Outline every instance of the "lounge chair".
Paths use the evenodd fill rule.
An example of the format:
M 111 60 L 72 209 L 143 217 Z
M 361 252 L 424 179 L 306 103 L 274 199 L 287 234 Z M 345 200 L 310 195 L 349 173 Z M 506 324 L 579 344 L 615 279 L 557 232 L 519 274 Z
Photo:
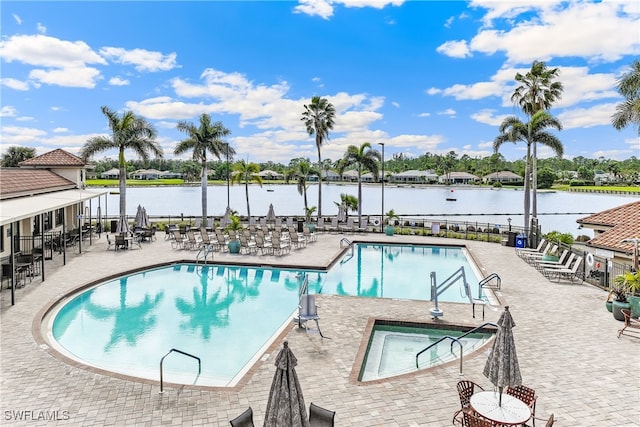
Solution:
M 618 331 L 618 339 L 623 334 L 635 337 L 640 339 L 640 318 L 632 318 L 630 309 L 622 309 L 621 311 L 624 316 L 624 327 Z
M 253 418 L 253 412 L 251 407 L 250 407 L 238 416 L 230 421 L 230 425 L 233 427 L 254 427 Z
M 462 423 L 463 421 L 462 414 L 466 413 L 471 412 L 470 403 L 470 399 L 475 392 L 477 388 L 481 391 L 485 390 L 481 386 L 477 384 L 472 381 L 466 380 L 460 380 L 457 384 L 457 389 L 461 406 L 461 409 L 457 410 L 454 414 L 453 419 L 453 423 L 457 422 Z
M 542 259 L 546 256 L 557 253 L 558 249 L 558 244 L 548 244 L 543 252 L 531 252 L 524 255 L 522 257 L 527 263 L 532 264 Z
M 309 409 L 309 423 L 311 427 L 334 427 L 335 411 L 331 411 L 316 405 L 312 402 Z
M 319 324 L 319 316 L 317 312 L 318 307 L 315 302 L 315 294 L 302 294 L 300 298 L 298 318 L 298 326 L 302 328 L 302 323 L 304 323 L 304 327 L 307 333 L 318 333 L 322 338 L 326 338 L 322 333 Z M 311 320 L 315 321 L 316 325 L 316 329 L 309 328 L 307 322 Z
M 572 283 L 577 276 L 578 276 L 577 272 L 582 262 L 583 258 L 579 256 L 574 262 L 572 268 L 560 268 L 554 269 L 552 268 L 544 269 L 545 276 L 549 278 L 549 281 L 556 277 L 560 282 L 560 279 L 570 280 Z
M 355 230 L 355 225 L 353 217 L 349 217 L 351 218 L 348 218 L 346 224 L 339 227 L 340 231 L 344 233 L 345 232 L 354 232 Z
M 535 261 L 534 264 L 535 268 L 541 271 L 544 267 L 550 267 L 554 268 L 558 266 L 563 266 L 568 257 L 569 252 L 566 248 L 560 256 L 557 261 L 545 260 L 544 257 Z M 575 258 L 575 254 L 572 254 Z M 573 258 L 570 256 L 571 260 Z
M 364 232 L 368 231 L 368 219 L 366 218 L 362 220 L 364 221 L 363 222 L 358 224 L 358 229 L 357 227 L 358 232 Z
M 323 217 L 321 217 L 317 219 L 316 227 L 316 231 L 319 232 L 321 232 L 326 231 L 325 222 Z
M 339 222 L 337 217 L 333 217 L 329 226 L 328 225 L 327 231 L 332 232 L 338 232 L 339 230 Z
M 556 262 L 548 261 L 542 261 L 536 264 L 536 268 L 547 277 L 551 270 L 558 269 L 566 269 L 570 268 L 577 254 L 571 253 L 567 259 L 562 263 L 560 261 Z
M 538 248 L 516 248 L 516 254 L 521 257 L 528 253 L 533 252 L 543 252 L 543 247 L 547 247 L 545 246 L 549 244 L 549 242 L 542 238 L 537 247 Z

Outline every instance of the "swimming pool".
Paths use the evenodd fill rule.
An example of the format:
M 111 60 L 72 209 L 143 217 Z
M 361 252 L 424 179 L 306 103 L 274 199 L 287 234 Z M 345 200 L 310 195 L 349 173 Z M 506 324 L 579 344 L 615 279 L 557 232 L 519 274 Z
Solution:
M 234 386 L 278 335 L 289 325 L 297 309 L 301 270 L 224 265 L 177 264 L 135 273 L 99 284 L 79 294 L 69 297 L 56 306 L 47 326 L 54 348 L 73 359 L 100 369 L 138 378 L 158 380 L 158 362 L 172 347 L 201 358 L 203 371 L 197 376 L 197 363 L 174 353 L 164 361 L 164 377 L 167 382 L 213 386 Z M 429 299 L 428 272 L 437 267 L 444 277 L 449 268 L 459 268 L 462 263 L 473 270 L 462 248 L 403 245 L 358 244 L 337 260 L 329 271 L 303 271 L 309 279 L 309 292 L 369 297 Z M 457 289 L 448 296 L 442 296 L 441 300 L 466 301 Z M 470 273 L 468 279 L 477 285 L 477 277 Z

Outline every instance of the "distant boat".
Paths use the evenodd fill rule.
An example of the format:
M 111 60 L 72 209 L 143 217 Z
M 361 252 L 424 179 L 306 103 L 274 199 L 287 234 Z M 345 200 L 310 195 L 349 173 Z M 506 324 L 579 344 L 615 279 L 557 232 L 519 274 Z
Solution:
M 446 198 L 446 201 L 457 201 L 457 198 L 453 197 L 453 194 L 450 195 L 450 196 Z M 455 191 L 453 189 L 449 191 L 452 193 Z
M 265 191 L 270 192 L 274 192 L 274 189 L 268 189 Z

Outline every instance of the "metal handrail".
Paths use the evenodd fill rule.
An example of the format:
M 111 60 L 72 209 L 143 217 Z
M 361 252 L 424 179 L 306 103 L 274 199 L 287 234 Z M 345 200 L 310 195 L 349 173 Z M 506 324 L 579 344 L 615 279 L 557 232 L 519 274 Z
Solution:
M 498 326 L 497 324 L 490 322 L 486 322 L 466 332 L 458 337 L 454 337 L 447 335 L 441 338 L 437 341 L 431 344 L 416 354 L 416 369 L 419 369 L 418 359 L 420 355 L 432 347 L 433 347 L 441 342 L 446 339 L 451 339 L 450 350 L 453 353 L 453 346 L 454 342 L 460 344 L 460 374 L 462 374 L 463 358 L 463 346 L 460 342 L 461 339 L 469 335 L 486 326 L 493 326 L 497 328 Z
M 496 273 L 491 273 L 491 274 L 483 279 L 479 282 L 479 299 L 481 296 L 482 288 L 486 285 L 492 280 L 495 279 L 497 280 L 497 284 L 495 289 L 500 290 L 501 288 L 501 280 L 500 276 Z M 488 286 L 492 289 L 494 288 L 492 287 Z
M 346 247 L 352 247 L 353 243 L 349 239 L 345 238 L 342 238 L 340 241 L 340 246 L 344 248 L 343 243 L 346 243 Z
M 452 340 L 451 346 L 453 346 L 453 342 L 457 342 L 460 346 L 460 361 L 459 366 L 460 374 L 462 374 L 463 354 L 463 347 L 457 338 L 448 335 L 441 338 L 416 354 L 416 369 L 419 369 L 418 359 L 420 355 L 432 347 L 438 344 L 442 341 L 446 339 Z
M 204 250 L 204 254 L 202 258 L 205 263 L 208 256 L 214 252 L 214 248 L 212 244 L 208 244 L 210 245 L 202 245 L 197 254 L 196 255 L 196 262 L 200 261 L 200 256 Z
M 177 349 L 173 348 L 170 351 L 162 357 L 160 363 L 160 393 L 163 393 L 163 362 L 166 357 L 173 352 L 176 352 L 195 359 L 198 361 L 198 375 L 200 375 L 201 371 L 201 359 L 198 357 Z

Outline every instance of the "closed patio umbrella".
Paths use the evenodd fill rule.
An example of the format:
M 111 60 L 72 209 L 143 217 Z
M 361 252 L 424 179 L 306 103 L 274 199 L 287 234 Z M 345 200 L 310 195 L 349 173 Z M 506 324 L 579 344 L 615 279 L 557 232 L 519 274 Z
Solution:
M 297 364 L 297 360 L 293 353 L 288 346 L 288 342 L 285 341 L 281 350 L 278 354 L 275 361 L 276 371 L 272 383 L 266 410 L 264 425 L 266 427 L 309 427 L 305 403 L 295 368 Z
M 220 222 L 220 227 L 224 228 L 232 221 L 230 220 L 231 214 L 231 210 L 228 206 L 223 217 Z
M 147 216 L 146 208 L 144 207 L 142 207 L 142 228 L 149 228 L 150 224 L 148 214 Z
M 276 217 L 274 209 L 273 204 L 270 204 L 268 212 L 266 216 L 266 220 L 269 221 L 275 221 Z
M 344 206 L 343 205 L 339 205 L 339 209 L 338 211 L 337 218 L 339 222 L 343 222 L 346 221 L 346 210 Z
M 134 226 L 140 228 L 144 227 L 142 225 L 144 221 L 142 207 L 141 205 L 138 205 L 136 214 L 134 222 Z
M 117 225 L 116 232 L 119 234 L 129 233 L 129 229 L 128 222 L 126 216 L 120 216 Z
M 512 330 L 515 325 L 508 306 L 506 306 L 497 323 L 498 328 L 490 354 L 485 365 L 483 373 L 500 392 L 499 403 L 501 406 L 502 398 L 502 392 L 504 387 L 522 385 L 522 380 L 516 352 L 516 348 Z

